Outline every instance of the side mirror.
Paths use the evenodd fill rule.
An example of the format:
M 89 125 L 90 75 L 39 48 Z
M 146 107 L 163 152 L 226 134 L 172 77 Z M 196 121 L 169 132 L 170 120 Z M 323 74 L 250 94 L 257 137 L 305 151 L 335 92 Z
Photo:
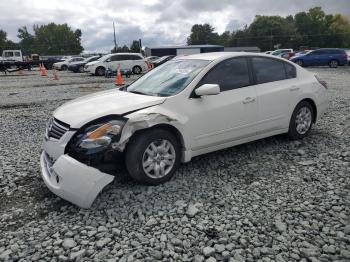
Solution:
M 215 95 L 219 94 L 220 92 L 220 88 L 218 84 L 205 84 L 199 87 L 195 90 L 195 94 L 198 96 Z

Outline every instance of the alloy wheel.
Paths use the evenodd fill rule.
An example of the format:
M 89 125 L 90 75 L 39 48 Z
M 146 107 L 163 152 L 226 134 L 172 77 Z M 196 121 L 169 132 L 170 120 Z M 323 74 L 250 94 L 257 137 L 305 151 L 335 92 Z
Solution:
M 157 140 L 150 143 L 150 144 L 146 149 L 143 155 L 142 162 L 143 169 L 147 176 L 158 179 L 163 177 L 167 175 L 172 169 L 175 163 L 176 156 L 176 152 L 174 147 L 170 141 L 165 139 L 160 139 L 162 140 Z
M 295 121 L 296 129 L 297 132 L 302 135 L 306 133 L 307 133 L 311 126 L 312 122 L 312 114 L 311 110 L 307 107 L 301 107 L 296 115 Z

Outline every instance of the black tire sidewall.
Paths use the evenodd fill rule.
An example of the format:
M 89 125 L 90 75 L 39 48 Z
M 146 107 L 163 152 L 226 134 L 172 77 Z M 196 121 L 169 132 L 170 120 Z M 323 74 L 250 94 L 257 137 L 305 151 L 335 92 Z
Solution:
M 84 71 L 84 66 L 79 66 L 77 71 L 80 73 L 83 73 Z
M 62 71 L 65 71 L 69 68 L 65 65 L 62 65 L 61 68 Z
M 302 60 L 296 60 L 296 64 L 297 64 L 302 67 L 304 66 L 304 64 Z
M 98 67 L 96 70 L 95 74 L 98 76 L 102 76 L 105 75 L 105 69 L 102 67 Z M 100 73 L 100 70 L 103 70 L 103 73 Z
M 141 74 L 142 70 L 143 69 L 139 66 L 134 66 L 132 70 L 134 74 L 140 74 Z M 139 69 L 139 72 L 137 73 L 136 70 Z
M 305 101 L 301 101 L 295 108 L 292 115 L 289 126 L 288 136 L 292 139 L 301 139 L 307 136 L 308 136 L 312 129 L 314 116 L 315 113 L 313 108 L 309 102 Z M 312 115 L 312 119 L 311 124 L 308 131 L 304 134 L 301 134 L 297 132 L 295 123 L 296 119 L 296 116 L 300 109 L 304 107 L 308 107 L 310 110 Z
M 180 157 L 181 151 L 179 143 L 173 134 L 166 130 L 160 129 L 148 129 L 150 130 L 143 131 L 137 134 L 132 138 L 127 147 L 125 156 L 126 166 L 129 173 L 132 178 L 136 181 L 143 184 L 153 185 L 157 185 L 165 182 L 171 179 L 171 178 L 177 170 L 180 163 Z M 160 139 L 166 139 L 171 142 L 174 147 L 176 154 L 175 162 L 173 167 L 171 171 L 165 176 L 161 178 L 157 179 L 147 176 L 143 169 L 142 162 L 144 153 L 146 149 L 150 144 L 152 142 Z
M 329 66 L 332 68 L 337 68 L 339 64 L 337 60 L 332 60 L 329 62 Z M 332 62 L 335 62 L 336 63 L 335 66 L 332 66 Z

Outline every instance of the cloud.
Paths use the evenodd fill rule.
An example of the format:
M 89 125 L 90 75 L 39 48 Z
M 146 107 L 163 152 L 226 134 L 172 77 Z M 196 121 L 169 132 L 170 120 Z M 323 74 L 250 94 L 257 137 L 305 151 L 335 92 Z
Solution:
M 12 40 L 17 41 L 17 29 L 25 25 L 30 29 L 33 24 L 43 24 L 51 22 L 60 23 L 67 23 L 74 29 L 79 28 L 83 31 L 82 43 L 86 51 L 91 51 L 107 52 L 113 48 L 113 32 L 112 21 L 116 22 L 117 45 L 130 45 L 132 41 L 141 38 L 144 45 L 148 46 L 174 44 L 185 44 L 193 23 L 210 23 L 220 33 L 226 30 L 236 30 L 251 22 L 256 15 L 280 15 L 284 16 L 306 10 L 315 6 L 321 6 L 326 13 L 341 13 L 350 18 L 350 7 L 349 0 L 339 0 L 335 1 L 325 0 L 312 0 L 304 1 L 286 0 L 282 1 L 268 0 L 220 0 L 216 1 L 208 0 L 147 0 L 142 1 L 134 0 L 117 1 L 113 0 L 100 1 L 84 0 L 53 0 L 49 1 L 41 0 L 25 0 L 0 1 L 0 10 L 2 10 L 0 18 L 0 27 L 8 33 L 8 37 Z

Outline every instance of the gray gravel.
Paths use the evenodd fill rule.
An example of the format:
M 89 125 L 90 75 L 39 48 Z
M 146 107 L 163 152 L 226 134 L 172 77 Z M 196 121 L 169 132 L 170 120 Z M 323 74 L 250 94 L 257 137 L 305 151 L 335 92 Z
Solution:
M 150 187 L 139 185 L 125 178 L 125 173 L 103 191 L 89 210 L 80 209 L 57 197 L 47 190 L 40 177 L 39 159 L 45 123 L 55 108 L 68 100 L 96 91 L 114 88 L 113 79 L 97 78 L 82 74 L 60 73 L 60 80 L 42 79 L 34 71 L 23 76 L 0 76 L 0 261 L 281 261 L 350 261 L 350 67 L 334 68 L 310 68 L 329 83 L 330 108 L 326 115 L 317 123 L 309 137 L 301 141 L 290 141 L 283 136 L 270 138 L 194 158 L 190 163 L 184 164 L 170 182 L 156 187 Z

